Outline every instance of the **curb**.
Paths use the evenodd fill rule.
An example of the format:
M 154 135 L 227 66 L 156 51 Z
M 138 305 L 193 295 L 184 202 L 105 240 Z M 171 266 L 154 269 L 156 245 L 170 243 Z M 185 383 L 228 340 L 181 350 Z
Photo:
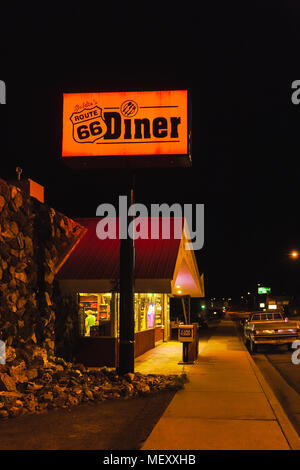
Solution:
M 292 451 L 293 450 L 300 450 L 300 438 L 298 434 L 281 405 L 270 386 L 267 382 L 263 375 L 251 356 L 243 341 L 242 340 L 241 335 L 234 321 L 233 323 L 239 339 L 247 355 L 248 360 L 251 366 L 272 409 L 282 431 Z

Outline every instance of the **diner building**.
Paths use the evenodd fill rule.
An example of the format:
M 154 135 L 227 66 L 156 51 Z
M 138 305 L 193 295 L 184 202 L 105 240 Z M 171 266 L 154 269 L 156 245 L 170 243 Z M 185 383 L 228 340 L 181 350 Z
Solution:
M 58 276 L 61 293 L 75 295 L 78 303 L 79 339 L 75 358 L 87 366 L 99 366 L 118 367 L 119 313 L 119 297 L 120 241 L 118 235 L 119 219 L 114 219 L 116 223 L 116 238 L 99 239 L 97 235 L 97 225 L 100 219 L 96 217 L 75 219 L 77 223 L 86 228 L 86 232 L 69 256 L 60 270 Z M 199 272 L 194 252 L 185 248 L 189 242 L 188 230 L 183 218 L 170 218 L 170 235 L 168 239 L 164 238 L 161 228 L 162 218 L 140 218 L 139 223 L 146 224 L 150 231 L 151 224 L 156 223 L 159 227 L 157 239 L 145 239 L 139 238 L 135 240 L 135 300 L 134 304 L 135 326 L 135 358 L 163 341 L 167 341 L 171 338 L 170 325 L 170 297 L 176 295 L 188 295 L 192 297 L 204 297 L 204 278 Z M 181 239 L 174 235 L 180 225 Z

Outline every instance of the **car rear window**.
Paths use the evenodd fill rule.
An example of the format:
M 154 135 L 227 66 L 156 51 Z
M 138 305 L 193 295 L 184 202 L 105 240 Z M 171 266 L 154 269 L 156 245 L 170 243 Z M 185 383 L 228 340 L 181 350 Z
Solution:
M 258 314 L 254 315 L 253 314 L 252 320 L 260 320 L 260 315 Z

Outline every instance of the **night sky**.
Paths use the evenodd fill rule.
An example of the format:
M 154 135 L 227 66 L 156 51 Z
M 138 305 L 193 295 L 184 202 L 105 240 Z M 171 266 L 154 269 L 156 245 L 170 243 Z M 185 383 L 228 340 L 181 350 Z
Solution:
M 205 203 L 205 247 L 196 253 L 200 271 L 204 271 L 206 292 L 210 296 L 240 296 L 260 282 L 271 286 L 276 294 L 300 294 L 300 261 L 289 259 L 288 252 L 292 249 L 300 249 L 300 131 L 300 106 L 291 104 L 292 82 L 300 78 L 300 7 L 297 1 L 283 0 L 279 2 L 209 2 L 209 6 L 196 7 L 192 2 L 150 4 L 126 2 L 122 4 L 109 2 L 109 6 L 85 1 L 80 8 L 66 2 L 56 7 L 54 3 L 38 7 L 25 4 L 13 10 L 6 6 L 1 14 L 1 43 L 0 78 L 7 83 L 7 106 L 1 106 L 1 177 L 7 180 L 14 178 L 16 165 L 22 166 L 24 177 L 29 177 L 45 186 L 46 203 L 71 217 L 95 216 L 96 207 L 103 202 L 115 202 L 124 188 L 124 172 L 117 170 L 77 172 L 63 166 L 60 155 L 61 135 L 61 97 L 63 92 L 174 89 L 189 88 L 192 100 L 192 168 L 138 171 L 136 182 L 136 202 Z

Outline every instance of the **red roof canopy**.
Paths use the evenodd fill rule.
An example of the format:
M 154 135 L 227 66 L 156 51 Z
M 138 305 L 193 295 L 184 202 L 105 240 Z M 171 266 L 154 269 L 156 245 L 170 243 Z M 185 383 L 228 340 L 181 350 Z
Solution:
M 97 237 L 96 230 L 97 225 L 101 218 L 97 217 L 93 218 L 80 218 L 74 220 L 78 223 L 88 229 L 86 233 L 72 252 L 60 270 L 58 276 L 59 279 L 115 279 L 119 278 L 119 259 L 120 241 L 118 236 L 119 230 L 119 219 L 108 219 L 116 222 L 116 230 L 117 238 L 101 240 Z M 162 226 L 162 222 L 169 219 L 157 218 L 138 218 L 134 221 L 140 221 L 144 228 L 148 226 L 149 236 L 154 223 L 159 228 L 158 233 L 158 239 L 139 239 L 135 240 L 135 279 L 172 279 L 178 254 L 181 239 L 177 238 L 178 233 L 182 233 L 184 222 L 184 218 L 170 218 L 170 239 L 163 239 Z

